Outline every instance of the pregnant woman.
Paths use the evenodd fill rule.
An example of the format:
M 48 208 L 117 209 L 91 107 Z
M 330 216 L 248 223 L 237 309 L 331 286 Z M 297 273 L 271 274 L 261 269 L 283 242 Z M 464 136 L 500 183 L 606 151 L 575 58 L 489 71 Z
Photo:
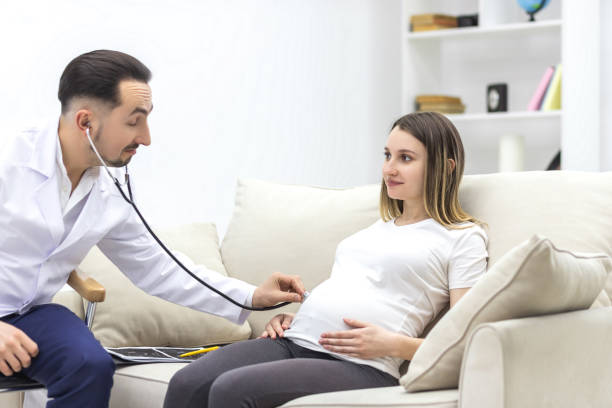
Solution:
M 228 345 L 194 362 L 177 372 L 171 380 L 165 401 L 165 408 L 196 407 L 275 407 L 301 396 L 318 393 L 398 385 L 399 368 L 404 360 L 410 360 L 423 340 L 419 337 L 428 323 L 448 304 L 453 307 L 486 270 L 486 234 L 475 219 L 463 211 L 458 201 L 458 190 L 464 167 L 464 151 L 458 132 L 448 118 L 436 113 L 425 112 L 405 115 L 394 123 L 385 146 L 380 199 L 381 220 L 345 239 L 338 245 L 330 278 L 315 287 L 295 316 L 288 314 L 278 315 L 270 321 L 260 338 Z

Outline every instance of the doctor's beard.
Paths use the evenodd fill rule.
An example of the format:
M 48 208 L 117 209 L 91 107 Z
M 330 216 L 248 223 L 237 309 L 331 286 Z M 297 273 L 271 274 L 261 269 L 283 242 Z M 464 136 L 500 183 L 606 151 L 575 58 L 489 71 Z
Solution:
M 115 167 L 117 168 L 126 166 L 131 160 L 132 156 L 130 156 L 124 160 L 121 159 L 121 155 L 127 150 L 138 148 L 138 144 L 132 144 L 123 148 L 118 158 L 114 160 L 109 159 L 104 156 L 100 153 L 101 156 L 107 166 L 111 167 Z M 103 129 L 103 125 L 100 125 L 99 129 L 94 135 L 93 140 L 99 152 L 100 152 L 99 143 L 101 135 Z M 93 154 L 93 150 L 90 145 L 90 149 Z

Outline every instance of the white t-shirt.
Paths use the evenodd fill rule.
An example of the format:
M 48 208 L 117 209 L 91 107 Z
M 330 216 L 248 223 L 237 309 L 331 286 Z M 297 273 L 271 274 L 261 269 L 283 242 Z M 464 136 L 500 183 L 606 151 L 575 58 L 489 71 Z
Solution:
M 426 326 L 449 302 L 449 289 L 466 288 L 472 287 L 486 270 L 487 254 L 487 237 L 482 228 L 470 223 L 465 223 L 466 229 L 448 229 L 431 218 L 412 224 L 397 227 L 393 221 L 385 222 L 381 220 L 345 239 L 338 245 L 330 278 L 318 285 L 304 302 L 293 320 L 291 328 L 285 331 L 285 337 L 306 348 L 328 353 L 318 342 L 322 333 L 351 329 L 343 322 L 344 317 L 374 324 L 390 331 L 402 333 L 411 337 L 419 337 Z M 385 357 L 367 360 L 331 353 L 338 358 L 372 366 L 399 378 L 399 368 L 403 360 L 399 358 Z

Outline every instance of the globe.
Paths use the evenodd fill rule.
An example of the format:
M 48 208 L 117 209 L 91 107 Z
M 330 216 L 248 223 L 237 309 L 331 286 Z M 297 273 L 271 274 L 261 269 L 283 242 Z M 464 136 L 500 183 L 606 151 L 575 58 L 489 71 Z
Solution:
M 549 2 L 549 0 L 517 0 L 521 8 L 522 8 L 528 13 L 530 17 L 529 21 L 535 21 L 534 15 L 539 11 L 545 7 Z

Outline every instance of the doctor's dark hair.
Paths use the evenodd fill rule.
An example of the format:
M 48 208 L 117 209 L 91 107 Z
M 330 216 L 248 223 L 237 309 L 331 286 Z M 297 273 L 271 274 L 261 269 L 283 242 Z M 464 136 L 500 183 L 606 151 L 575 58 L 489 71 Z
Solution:
M 72 60 L 66 67 L 60 79 L 58 95 L 62 108 L 62 113 L 66 113 L 73 98 L 78 97 L 90 97 L 98 99 L 108 104 L 113 108 L 121 104 L 118 84 L 123 80 L 135 80 L 147 83 L 151 80 L 151 72 L 145 65 L 135 58 L 122 52 L 109 50 L 96 50 L 81 55 Z
M 428 215 L 439 223 L 449 228 L 462 228 L 455 225 L 467 221 L 482 225 L 482 223 L 465 212 L 460 205 L 458 198 L 459 186 L 463 175 L 465 159 L 463 146 L 459 133 L 450 120 L 443 115 L 435 112 L 418 112 L 402 116 L 392 125 L 391 130 L 398 128 L 412 135 L 424 145 L 427 153 L 427 163 L 424 184 L 424 205 Z M 388 194 L 386 185 L 383 178 L 381 187 L 380 200 L 380 213 L 385 222 L 402 215 L 404 201 L 390 198 Z M 447 159 L 452 159 L 455 163 L 454 170 Z

